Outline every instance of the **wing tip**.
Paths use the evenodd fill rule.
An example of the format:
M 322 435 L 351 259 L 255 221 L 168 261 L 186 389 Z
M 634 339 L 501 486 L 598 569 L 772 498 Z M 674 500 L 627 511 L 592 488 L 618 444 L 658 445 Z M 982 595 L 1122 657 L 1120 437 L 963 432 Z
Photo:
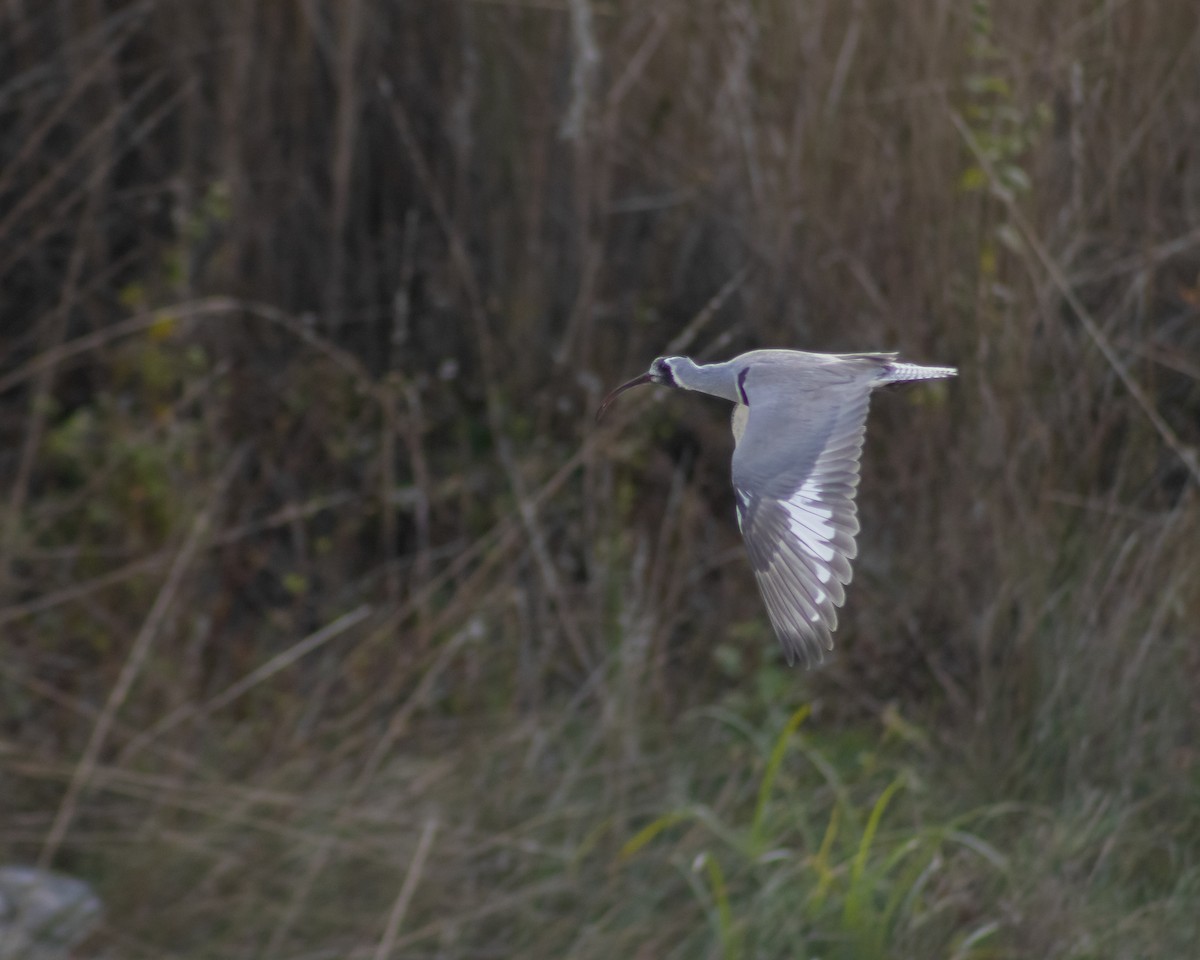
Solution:
M 828 635 L 823 639 L 816 635 L 808 635 L 780 634 L 779 637 L 787 665 L 791 667 L 799 666 L 806 670 L 813 670 L 823 665 L 834 648 L 833 636 Z

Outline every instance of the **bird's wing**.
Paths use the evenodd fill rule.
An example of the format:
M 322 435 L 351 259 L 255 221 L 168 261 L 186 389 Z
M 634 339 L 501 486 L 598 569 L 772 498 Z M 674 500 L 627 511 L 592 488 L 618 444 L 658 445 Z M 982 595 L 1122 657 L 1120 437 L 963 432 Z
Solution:
M 837 626 L 836 608 L 844 602 L 843 585 L 851 580 L 850 560 L 856 556 L 855 536 L 859 529 L 854 498 L 859 479 L 859 465 L 871 385 L 859 380 L 840 383 L 806 396 L 772 396 L 761 400 L 752 394 L 744 429 L 733 455 L 733 475 L 738 519 L 757 581 L 789 664 L 799 659 L 809 666 L 819 662 L 832 646 L 832 632 Z

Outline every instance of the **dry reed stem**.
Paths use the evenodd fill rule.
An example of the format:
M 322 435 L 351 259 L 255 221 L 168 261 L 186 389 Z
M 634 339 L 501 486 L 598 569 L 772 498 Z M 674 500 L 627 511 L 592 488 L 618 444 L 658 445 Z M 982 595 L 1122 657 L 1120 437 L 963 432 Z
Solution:
M 99 590 L 121 583 L 159 566 L 171 555 L 171 550 L 163 550 L 129 563 L 109 572 L 24 602 L 10 605 L 0 610 L 0 626 L 30 616 L 52 609 L 57 606 L 81 599 Z
M 147 658 L 162 623 L 170 610 L 186 574 L 199 551 L 228 487 L 242 465 L 249 448 L 243 445 L 230 456 L 203 509 L 198 513 L 132 646 L 115 684 L 96 722 L 42 847 L 38 860 L 39 867 L 47 868 L 51 865 L 74 816 L 79 801 L 93 773 L 119 710 L 125 701 Z
M 24 602 L 10 605 L 0 609 L 0 626 L 85 597 L 104 588 L 121 583 L 160 565 L 172 555 L 171 549 L 165 549 L 130 562 L 112 571 Z M 310 499 L 300 504 L 291 504 L 262 519 L 228 528 L 209 537 L 207 543 L 210 548 L 227 546 L 251 536 L 293 523 L 298 520 L 357 501 L 358 496 L 347 491 Z
M 0 676 L 65 710 L 94 723 L 101 709 L 86 701 L 66 694 L 51 685 L 32 676 L 24 675 L 6 663 L 0 662 Z M 199 763 L 194 757 L 180 750 L 160 744 L 154 744 L 153 748 L 159 754 L 175 763 L 185 767 L 198 767 Z M 131 739 L 139 732 L 134 728 L 116 720 L 112 729 L 121 736 Z M 72 764 L 64 769 L 74 770 L 76 764 Z M 62 780 L 68 780 L 69 776 L 62 776 Z M 10 764 L 11 769 L 16 769 L 15 764 Z
M 1069 305 L 1106 360 L 1162 439 L 1183 464 L 1196 482 L 1200 484 L 1200 452 L 1182 442 L 1120 359 L 1108 338 L 1079 299 L 1056 260 L 1051 256 L 1019 208 L 1011 191 L 1004 187 L 990 159 L 981 148 L 969 127 L 957 111 L 950 110 L 951 119 L 988 178 L 994 195 L 1000 199 L 1012 221 L 1039 261 L 1061 296 Z
M 295 826 L 286 817 L 311 811 L 311 798 L 306 795 L 224 783 L 215 786 L 190 782 L 180 777 L 146 774 L 123 768 L 97 765 L 94 786 L 110 794 L 192 815 L 246 827 L 256 834 L 281 840 L 300 848 L 316 848 L 330 840 L 327 833 Z M 75 769 L 74 765 L 50 764 L 18 759 L 5 761 L 5 769 L 28 778 L 53 783 L 68 782 Z M 343 839 L 349 854 L 387 866 L 394 862 L 385 854 L 373 853 L 370 847 Z M 373 820 L 356 809 L 347 816 L 346 823 L 353 824 L 358 818 L 372 826 Z M 252 808 L 269 808 L 260 813 L 254 813 Z
M 341 325 L 345 307 L 343 301 L 346 283 L 345 268 L 353 167 L 358 140 L 362 105 L 360 100 L 361 86 L 356 81 L 360 63 L 364 20 L 364 0 L 347 0 L 333 8 L 338 19 L 338 37 L 332 70 L 335 79 L 336 101 L 333 144 L 334 152 L 331 162 L 333 193 L 330 212 L 331 221 L 328 239 L 330 271 L 325 317 L 327 328 L 336 331 Z
M 10 236 L 22 216 L 33 209 L 58 182 L 69 179 L 69 175 L 83 157 L 91 154 L 102 140 L 110 138 L 116 128 L 125 117 L 129 113 L 161 83 L 161 77 L 154 77 L 142 84 L 129 99 L 124 110 L 116 110 L 94 126 L 52 170 L 32 189 L 24 193 L 0 221 L 0 236 Z M 80 188 L 67 195 L 73 200 L 83 192 L 92 190 L 102 176 L 110 171 L 111 167 L 105 164 L 98 164 L 88 175 Z M 42 128 L 49 130 L 53 127 L 47 122 Z M 115 157 L 109 157 L 109 164 L 115 161 Z
M 456 226 L 434 176 L 414 134 L 407 112 L 398 100 L 386 91 L 380 91 L 387 97 L 392 123 L 448 244 L 453 267 L 465 293 L 476 339 L 475 351 L 479 361 L 490 416 L 497 416 L 495 392 L 494 346 L 486 311 L 485 303 L 465 240 Z
M 509 450 L 495 389 L 496 377 L 491 339 L 485 309 L 476 276 L 461 235 L 450 216 L 448 208 L 415 138 L 403 106 L 393 100 L 391 104 L 393 123 L 429 200 L 450 248 L 454 264 L 467 298 L 478 339 L 477 348 L 483 378 L 488 418 L 501 460 L 518 506 L 518 512 L 536 559 L 540 576 L 554 599 L 563 628 L 582 666 L 587 669 L 591 656 L 558 582 L 557 574 L 545 548 L 545 539 L 539 528 L 536 513 L 536 502 L 525 493 L 523 481 Z
M 410 902 L 422 875 L 425 863 L 438 829 L 437 817 L 430 817 L 425 823 L 416 848 L 399 892 L 390 912 L 384 931 L 374 955 L 374 960 L 386 960 L 392 953 Z
M 563 879 L 556 877 L 549 880 L 532 883 L 522 889 L 493 896 L 485 903 L 471 904 L 455 913 L 441 918 L 396 939 L 392 949 L 403 949 L 464 924 L 508 911 L 518 904 L 533 902 L 546 895 L 561 894 L 563 890 Z
M 433 546 L 431 527 L 431 507 L 433 502 L 434 480 L 424 445 L 424 437 L 427 431 L 419 390 L 411 382 L 405 382 L 403 386 L 408 414 L 403 421 L 416 498 L 413 509 L 416 544 L 416 556 L 412 582 L 422 587 L 432 576 L 431 553 Z M 422 650 L 429 645 L 429 632 L 425 627 L 430 615 L 428 607 L 422 604 L 416 611 L 418 622 L 418 646 Z
M 140 313 L 89 334 L 74 338 L 35 356 L 21 366 L 0 378 L 0 393 L 4 393 L 35 377 L 44 370 L 59 366 L 70 359 L 84 355 L 115 341 L 147 330 L 165 321 L 188 320 L 210 314 L 233 313 L 247 308 L 244 304 L 232 298 L 221 296 L 214 296 L 176 304 Z
M 666 37 L 674 12 L 669 8 L 660 8 L 653 10 L 653 22 L 649 29 L 645 31 L 637 47 L 630 56 L 625 65 L 610 86 L 604 100 L 605 122 L 605 131 L 611 131 L 615 129 L 618 108 L 627 95 L 634 89 L 636 83 L 644 74 L 655 52 Z
M 0 594 L 7 592 L 10 580 L 12 556 L 21 527 L 23 511 L 36 458 L 39 451 L 50 407 L 48 402 L 54 379 L 54 367 L 48 366 L 40 371 L 32 387 L 24 440 L 21 447 L 15 476 L 9 492 L 5 521 L 0 536 Z M 77 236 L 71 256 L 70 279 L 64 293 L 65 302 L 53 313 L 45 333 L 46 340 L 55 350 L 65 337 L 68 306 L 78 274 L 83 246 Z
M 538 521 L 536 508 L 526 492 L 524 483 L 507 437 L 500 435 L 495 440 L 500 460 L 507 475 L 517 503 L 517 512 L 536 562 L 539 574 L 547 591 L 553 600 L 562 628 L 576 654 L 580 667 L 586 671 L 593 667 L 593 658 L 580 626 L 560 584 L 554 561 L 550 556 L 545 535 Z
M 109 171 L 109 167 L 101 165 L 84 176 L 81 182 L 62 199 L 57 206 L 38 219 L 38 226 L 23 237 L 24 245 L 14 245 L 7 260 L 0 260 L 0 275 L 7 273 L 26 253 L 62 223 L 73 219 L 70 212 L 82 196 L 94 189 Z M 113 164 L 136 147 L 146 135 L 171 116 L 186 91 L 182 88 L 174 93 L 129 134 L 113 140 L 116 148 L 111 160 Z M 112 133 L 122 117 L 118 116 L 85 138 L 90 147 L 92 137 L 104 133 Z M 141 92 L 148 94 L 154 81 L 148 81 Z M 6 222 L 0 230 L 0 237 L 13 225 Z M 64 161 L 62 173 L 64 178 L 69 171 L 69 165 Z M 10 211 L 8 221 L 15 219 L 15 213 Z M 25 198 L 17 207 L 25 206 Z
M 566 0 L 571 30 L 573 53 L 571 71 L 571 99 L 560 129 L 560 136 L 567 140 L 583 140 L 586 136 L 585 129 L 594 93 L 595 77 L 601 61 L 601 55 L 594 35 L 590 0 Z
M 386 378 L 379 386 L 377 393 L 381 410 L 380 429 L 379 480 L 380 485 L 379 498 L 381 514 L 380 533 L 381 553 L 387 563 L 396 547 L 398 536 L 398 523 L 397 512 L 391 501 L 392 491 L 397 487 L 396 468 L 396 439 L 399 428 L 393 375 L 389 373 Z M 400 601 L 400 582 L 399 571 L 390 563 L 385 570 L 385 588 L 388 601 L 395 604 Z
M 373 610 L 369 605 L 364 604 L 338 618 L 277 654 L 215 696 L 202 704 L 188 704 L 178 708 L 132 739 L 122 750 L 118 761 L 119 765 L 127 763 L 143 748 L 187 720 L 200 720 L 227 706 L 256 687 L 365 620 Z
M 1197 60 L 1196 52 L 1200 47 L 1200 26 L 1197 26 L 1180 52 L 1175 63 L 1169 67 L 1161 80 L 1153 83 L 1155 91 L 1150 103 L 1144 107 L 1136 125 L 1112 157 L 1107 168 L 1107 180 L 1115 184 L 1124 169 L 1133 157 L 1156 122 L 1159 110 L 1173 87 L 1183 78 L 1190 77 L 1194 79 Z M 1104 192 L 1099 190 L 1092 202 L 1088 219 L 1094 219 L 1099 212 L 1105 200 Z
M 290 903 L 273 931 L 265 952 L 266 957 L 278 956 L 318 879 L 335 853 L 342 831 L 349 822 L 357 804 L 382 763 L 384 757 L 404 731 L 412 715 L 423 704 L 439 678 L 471 636 L 469 629 L 465 629 L 441 646 L 437 657 L 405 704 L 392 715 L 388 728 L 372 749 L 356 778 L 347 789 L 332 818 L 329 832 L 321 837 L 294 889 Z
M 33 384 L 24 440 L 18 462 L 16 476 L 9 494 L 8 512 L 0 540 L 0 593 L 7 588 L 10 578 L 12 554 L 20 527 L 21 517 L 34 467 L 50 412 L 50 400 L 56 369 L 52 364 L 40 370 Z M 68 319 L 71 309 L 75 306 L 87 256 L 91 233 L 99 209 L 102 192 L 97 178 L 91 181 L 80 225 L 74 236 L 59 301 L 47 320 L 42 318 L 46 328 L 41 353 L 52 353 L 60 348 L 66 336 Z M 113 123 L 100 124 L 98 131 L 106 136 L 106 144 L 98 149 L 99 154 L 111 157 L 106 164 L 97 164 L 99 170 L 110 171 L 115 161 L 111 158 Z M 107 68 L 111 68 L 110 58 L 104 57 L 99 62 Z M 0 223 L 0 237 L 7 232 L 6 225 Z M 118 119 L 120 111 L 114 110 L 112 116 Z M 15 219 L 18 213 L 14 210 L 9 219 Z M 53 181 L 43 181 L 45 187 Z

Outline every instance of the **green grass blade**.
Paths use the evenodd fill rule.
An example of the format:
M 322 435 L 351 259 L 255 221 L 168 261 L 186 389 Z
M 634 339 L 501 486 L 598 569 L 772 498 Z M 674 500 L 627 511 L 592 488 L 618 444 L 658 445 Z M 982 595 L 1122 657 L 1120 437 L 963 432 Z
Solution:
M 870 908 L 872 888 L 870 878 L 866 876 L 866 865 L 881 818 L 894 794 L 904 785 L 903 777 L 897 777 L 882 792 L 873 807 L 863 833 L 851 868 L 850 879 L 843 909 L 843 923 L 847 930 L 852 933 L 864 956 L 879 955 L 882 950 L 884 934 L 883 915 L 875 915 Z
M 834 872 L 830 865 L 830 854 L 840 826 L 843 808 L 842 802 L 838 802 L 833 807 L 820 848 L 812 861 L 812 867 L 817 876 L 817 888 L 811 898 L 812 906 L 815 912 L 822 906 L 834 879 Z
M 651 841 L 666 829 L 678 823 L 693 819 L 693 814 L 689 811 L 673 811 L 656 819 L 641 829 L 620 848 L 619 859 L 622 863 L 626 862 L 634 856 Z
M 788 743 L 792 735 L 809 715 L 812 711 L 810 705 L 804 705 L 795 711 L 789 719 L 773 746 L 769 760 L 760 785 L 750 834 L 751 848 L 756 854 L 761 849 L 763 822 L 772 788 L 787 750 Z
M 741 954 L 733 926 L 733 917 L 726 880 L 717 858 L 706 852 L 698 857 L 694 869 L 704 868 L 715 908 L 715 924 L 722 947 L 722 956 L 727 960 L 735 960 Z

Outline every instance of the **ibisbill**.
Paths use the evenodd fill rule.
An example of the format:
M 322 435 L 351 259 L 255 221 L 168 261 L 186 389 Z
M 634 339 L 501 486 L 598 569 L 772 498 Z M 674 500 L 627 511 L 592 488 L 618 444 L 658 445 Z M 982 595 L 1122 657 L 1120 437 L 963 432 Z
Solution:
M 732 466 L 737 518 L 766 608 L 789 664 L 817 665 L 832 647 L 838 608 L 843 604 L 857 550 L 855 538 L 860 528 L 855 500 L 869 399 L 874 388 L 894 383 L 954 377 L 958 370 L 944 366 L 924 366 L 900 361 L 895 353 L 827 354 L 775 349 L 750 351 L 723 363 L 698 364 L 686 357 L 657 357 L 646 373 L 616 388 L 604 398 L 597 412 L 598 421 L 621 392 L 648 383 L 709 394 L 733 402 L 732 428 L 735 441 Z

